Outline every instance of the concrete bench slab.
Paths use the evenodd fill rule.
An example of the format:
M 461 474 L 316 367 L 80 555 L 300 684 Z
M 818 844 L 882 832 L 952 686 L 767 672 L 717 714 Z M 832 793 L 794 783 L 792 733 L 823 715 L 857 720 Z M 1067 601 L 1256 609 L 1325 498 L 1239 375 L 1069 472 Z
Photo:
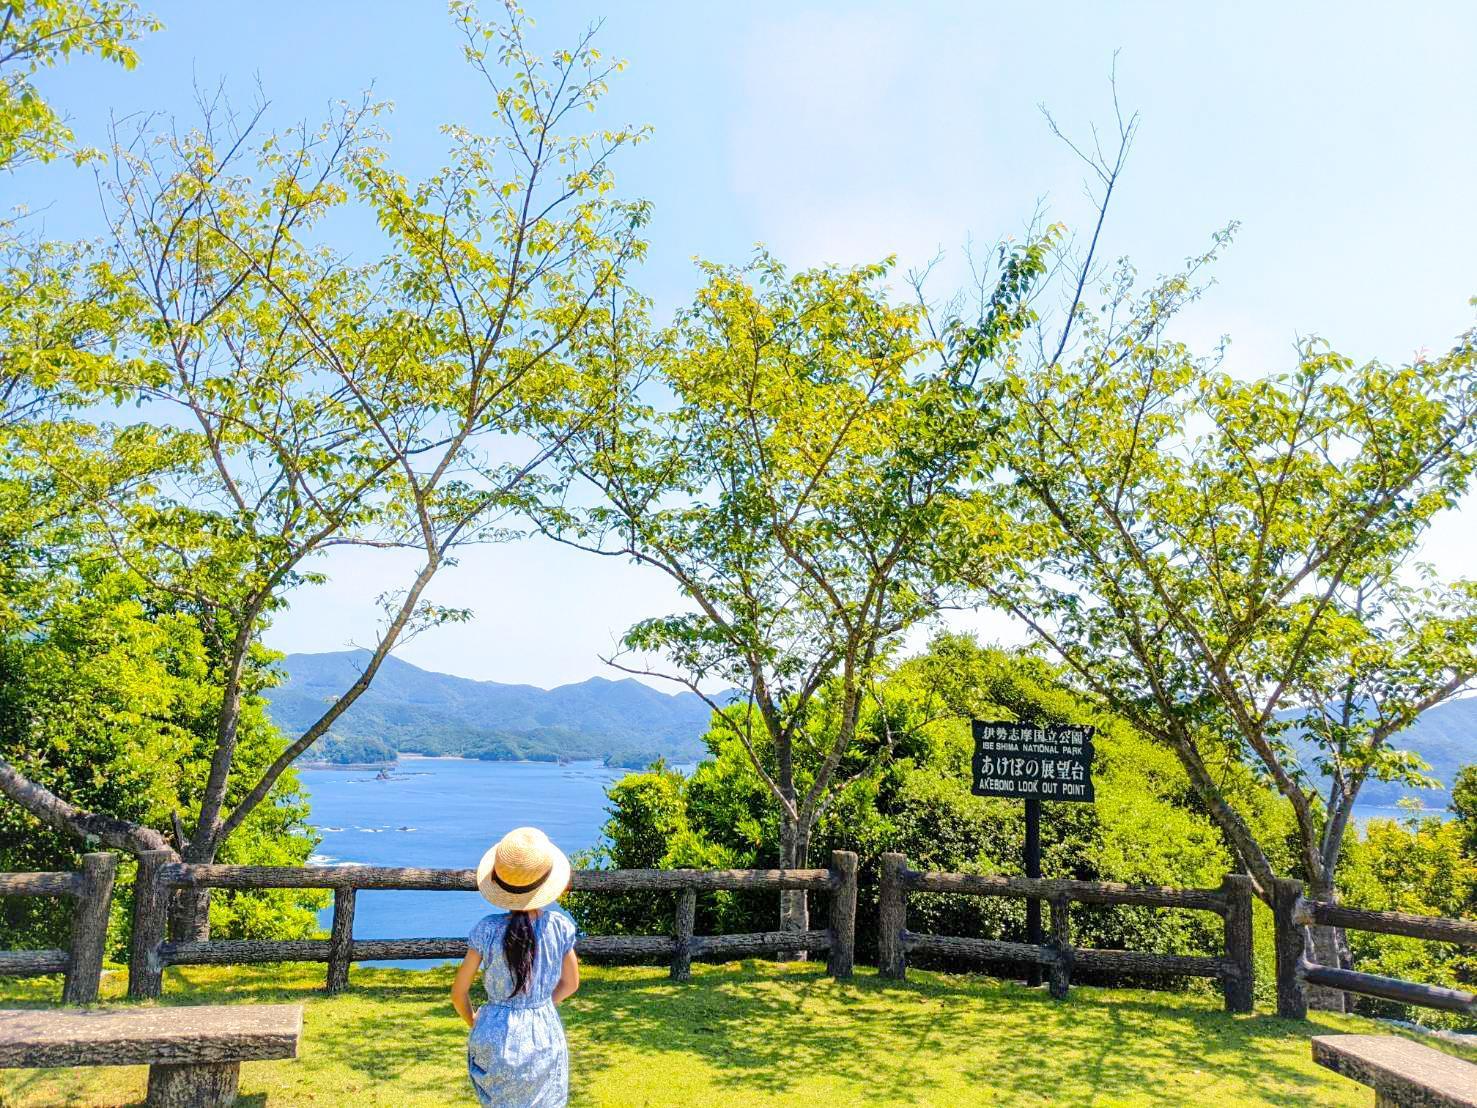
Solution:
M 1377 1108 L 1477 1108 L 1477 1065 L 1416 1042 L 1393 1036 L 1365 1035 L 1316 1036 L 1311 1040 L 1313 1061 L 1375 1090 Z
M 122 1009 L 0 1010 L 0 1067 L 17 1068 L 135 1065 L 150 1065 L 148 1104 L 153 1108 L 212 1108 L 234 1104 L 241 1061 L 296 1058 L 301 1035 L 302 1013 L 301 1005 L 233 1005 Z

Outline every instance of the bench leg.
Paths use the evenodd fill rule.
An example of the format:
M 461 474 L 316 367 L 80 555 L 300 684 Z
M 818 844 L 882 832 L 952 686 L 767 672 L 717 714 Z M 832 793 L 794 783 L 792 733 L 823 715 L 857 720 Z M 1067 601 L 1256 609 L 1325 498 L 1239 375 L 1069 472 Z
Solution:
M 229 1108 L 236 1103 L 240 1063 L 235 1062 L 218 1064 L 155 1064 L 150 1067 L 146 1105 L 150 1108 Z

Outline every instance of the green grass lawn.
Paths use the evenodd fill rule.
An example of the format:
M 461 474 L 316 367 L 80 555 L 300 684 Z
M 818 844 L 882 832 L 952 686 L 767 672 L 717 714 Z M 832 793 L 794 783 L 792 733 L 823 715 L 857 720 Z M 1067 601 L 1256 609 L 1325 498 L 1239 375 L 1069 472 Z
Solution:
M 579 1105 L 936 1105 L 1021 1104 L 1370 1105 L 1373 1093 L 1313 1065 L 1307 1040 L 1313 1034 L 1376 1029 L 1366 1020 L 1317 1014 L 1306 1025 L 1263 1015 L 1228 1017 L 1212 997 L 1076 987 L 1066 1002 L 1053 1002 L 1042 991 L 992 979 L 911 971 L 907 984 L 886 983 L 864 968 L 851 983 L 835 983 L 815 964 L 746 963 L 695 967 L 691 984 L 673 985 L 662 968 L 586 968 L 583 988 L 563 1009 L 572 1054 L 572 1103 Z M 243 1065 L 242 1104 L 421 1105 L 468 1103 L 463 1055 L 466 1032 L 446 1000 L 452 971 L 353 970 L 351 991 L 334 999 L 321 993 L 322 967 L 175 968 L 166 975 L 165 1004 L 301 1001 L 305 1006 L 304 1044 L 297 1061 Z M 137 1068 L 66 1071 L 0 1071 L 0 1106 L 139 1104 L 147 1071 Z M 0 1005 L 53 1004 L 59 987 L 49 979 L 0 983 Z M 104 981 L 109 1001 L 123 992 L 123 973 Z

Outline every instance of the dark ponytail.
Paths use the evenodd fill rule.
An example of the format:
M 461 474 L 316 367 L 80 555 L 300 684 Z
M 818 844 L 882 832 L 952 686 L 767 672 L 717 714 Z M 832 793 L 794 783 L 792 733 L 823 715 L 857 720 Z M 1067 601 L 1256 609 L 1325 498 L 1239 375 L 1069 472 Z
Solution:
M 505 960 L 514 978 L 514 986 L 509 998 L 525 992 L 533 969 L 536 952 L 536 935 L 534 925 L 536 913 L 516 910 L 508 912 L 508 921 L 503 938 L 503 952 Z

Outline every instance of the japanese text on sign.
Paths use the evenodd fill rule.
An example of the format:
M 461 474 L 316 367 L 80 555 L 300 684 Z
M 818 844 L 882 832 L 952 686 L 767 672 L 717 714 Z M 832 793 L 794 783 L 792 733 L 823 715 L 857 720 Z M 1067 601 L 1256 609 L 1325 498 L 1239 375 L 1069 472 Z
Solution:
M 1074 725 L 1039 725 L 1008 722 L 972 722 L 975 741 L 972 788 L 975 795 L 1062 801 L 1091 801 L 1094 797 L 1091 775 L 1094 727 Z

